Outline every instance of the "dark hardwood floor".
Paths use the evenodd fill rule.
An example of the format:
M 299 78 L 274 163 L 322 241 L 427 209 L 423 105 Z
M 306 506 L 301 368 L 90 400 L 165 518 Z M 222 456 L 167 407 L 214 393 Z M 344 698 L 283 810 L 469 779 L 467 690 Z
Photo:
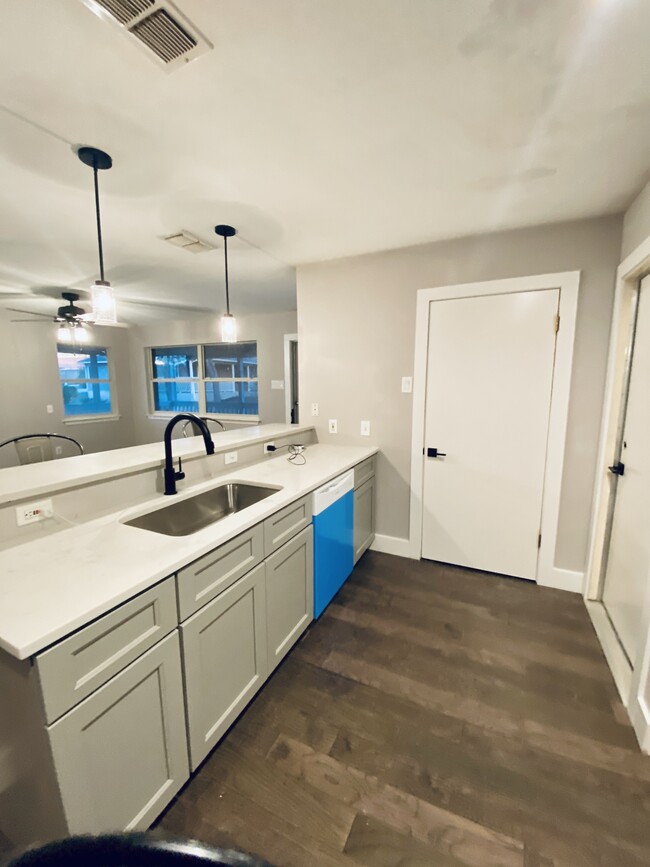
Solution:
M 580 596 L 509 579 L 369 552 L 325 614 L 309 631 L 161 819 L 158 830 L 256 853 L 278 867 L 356 865 L 391 867 L 644 867 L 650 864 L 650 758 L 640 753 Z

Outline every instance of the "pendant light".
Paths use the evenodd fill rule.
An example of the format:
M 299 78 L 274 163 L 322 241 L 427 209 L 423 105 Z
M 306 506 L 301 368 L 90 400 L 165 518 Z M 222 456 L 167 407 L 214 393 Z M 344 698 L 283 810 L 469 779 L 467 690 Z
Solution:
M 229 343 L 233 343 L 237 342 L 237 325 L 234 316 L 230 313 L 229 296 L 228 254 L 228 238 L 236 235 L 236 229 L 228 225 L 217 225 L 215 228 L 215 233 L 224 239 L 225 280 L 226 304 L 226 313 L 222 316 L 221 323 L 221 338 L 223 342 Z
M 105 152 L 93 147 L 80 147 L 77 153 L 80 160 L 86 165 L 93 168 L 97 233 L 100 271 L 100 279 L 95 281 L 91 287 L 91 302 L 94 322 L 98 324 L 117 324 L 116 304 L 113 291 L 109 282 L 105 280 L 99 198 L 98 175 L 98 170 L 109 170 L 112 166 L 112 158 Z

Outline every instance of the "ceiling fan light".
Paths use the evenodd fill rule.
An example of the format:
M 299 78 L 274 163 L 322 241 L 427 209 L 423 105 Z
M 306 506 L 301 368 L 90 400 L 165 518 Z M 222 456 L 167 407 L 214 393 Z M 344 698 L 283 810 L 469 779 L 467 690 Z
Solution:
M 221 323 L 221 336 L 222 342 L 229 343 L 233 343 L 237 342 L 237 324 L 235 318 L 232 314 L 227 313 L 222 316 Z
M 56 337 L 58 342 L 67 343 L 71 342 L 71 335 L 69 326 L 65 324 L 61 324 L 58 328 Z
M 93 318 L 96 324 L 117 324 L 116 304 L 114 294 L 111 285 L 106 281 L 96 281 L 91 287 L 91 296 L 92 312 Z
M 90 333 L 89 329 L 82 324 L 74 326 L 73 333 L 73 340 L 75 343 L 82 344 L 88 343 L 90 339 Z

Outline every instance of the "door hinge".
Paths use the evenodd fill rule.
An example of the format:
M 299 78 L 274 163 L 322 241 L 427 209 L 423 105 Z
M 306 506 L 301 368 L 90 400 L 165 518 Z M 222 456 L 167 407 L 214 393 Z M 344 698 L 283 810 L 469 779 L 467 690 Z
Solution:
M 537 546 L 539 550 L 541 548 L 542 534 L 540 531 L 538 534 L 538 541 Z
M 560 314 L 556 314 L 555 318 L 555 322 L 554 326 L 556 335 L 559 331 L 560 329 Z

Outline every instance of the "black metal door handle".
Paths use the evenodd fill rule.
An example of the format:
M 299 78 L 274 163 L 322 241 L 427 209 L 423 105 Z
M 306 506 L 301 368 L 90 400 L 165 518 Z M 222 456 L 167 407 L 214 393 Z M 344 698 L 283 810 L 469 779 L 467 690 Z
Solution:
M 446 456 L 446 453 L 443 453 L 439 451 L 435 448 L 427 448 L 427 457 L 433 458 L 442 457 Z
M 608 469 L 612 474 L 620 476 L 624 475 L 625 467 L 624 463 L 619 461 L 617 464 L 608 467 Z

